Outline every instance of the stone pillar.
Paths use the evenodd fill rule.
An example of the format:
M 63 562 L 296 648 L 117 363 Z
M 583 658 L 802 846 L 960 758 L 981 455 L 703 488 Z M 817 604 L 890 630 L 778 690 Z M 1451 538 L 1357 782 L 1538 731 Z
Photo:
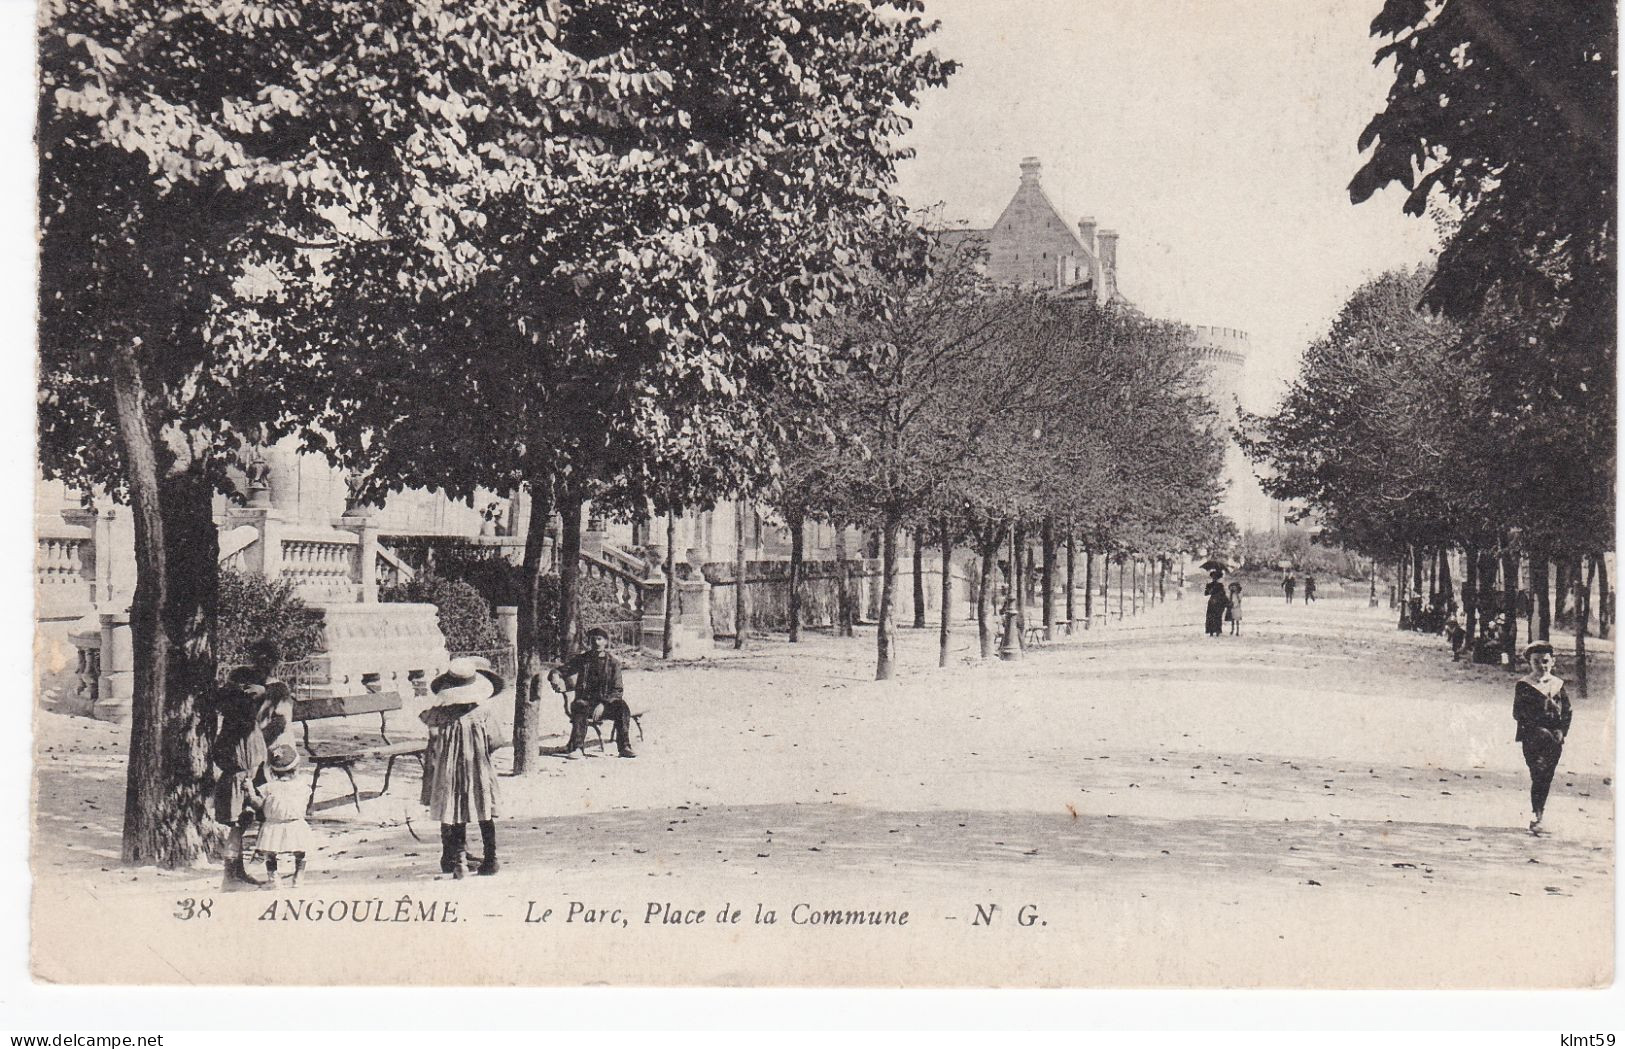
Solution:
M 226 510 L 224 523 L 228 531 L 245 525 L 257 529 L 259 540 L 244 550 L 242 561 L 244 570 L 259 574 L 269 580 L 276 580 L 282 573 L 282 550 L 284 523 L 275 507 L 234 507 Z
M 356 563 L 353 577 L 358 585 L 358 600 L 362 603 L 376 603 L 378 599 L 377 566 L 379 529 L 370 512 L 358 508 L 347 512 L 337 523 L 337 527 L 354 532 L 358 538 L 356 549 Z
M 714 638 L 711 617 L 711 585 L 703 578 L 678 579 L 679 610 L 674 627 L 674 634 L 681 631 L 702 644 L 700 651 L 710 651 Z
M 497 624 L 506 644 L 517 651 L 518 641 L 518 606 L 496 606 L 495 612 Z
M 703 511 L 694 511 L 680 516 L 677 530 L 678 546 L 684 562 L 699 570 L 708 559 L 705 540 L 703 534 Z
M 101 672 L 97 697 L 92 713 L 98 719 L 124 724 L 130 721 L 133 696 L 133 643 L 129 612 L 101 613 Z
M 270 508 L 280 520 L 290 521 L 299 519 L 300 486 L 299 461 L 296 438 L 285 438 L 265 452 L 270 467 L 268 478 Z
M 664 619 L 666 603 L 666 582 L 663 575 L 654 574 L 642 582 L 642 595 L 643 613 L 640 626 L 641 644 L 644 649 L 659 655 L 663 650 L 664 632 Z M 679 629 L 674 629 L 673 656 L 677 655 L 681 648 L 679 641 Z M 679 628 L 681 623 L 674 623 L 674 628 Z

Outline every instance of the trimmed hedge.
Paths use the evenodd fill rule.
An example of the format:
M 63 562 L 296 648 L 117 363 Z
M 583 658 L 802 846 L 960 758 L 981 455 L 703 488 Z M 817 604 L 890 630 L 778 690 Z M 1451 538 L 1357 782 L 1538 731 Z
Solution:
M 270 638 L 280 645 L 284 661 L 299 661 L 321 650 L 323 635 L 321 611 L 307 606 L 297 595 L 291 581 L 271 581 L 257 574 L 247 574 L 223 568 L 220 573 L 217 631 L 218 661 L 221 666 L 241 665 L 248 661 L 248 646 L 261 638 Z
M 474 586 L 463 580 L 446 578 L 436 575 L 420 574 L 407 583 L 381 588 L 378 599 L 385 602 L 426 603 L 437 606 L 439 624 L 449 652 L 487 651 L 502 648 L 507 644 L 492 614 L 492 607 Z

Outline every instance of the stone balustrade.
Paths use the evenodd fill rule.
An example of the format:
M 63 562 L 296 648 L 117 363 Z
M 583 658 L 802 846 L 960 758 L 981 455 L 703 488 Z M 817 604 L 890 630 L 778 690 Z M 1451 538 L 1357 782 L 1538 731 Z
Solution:
M 646 580 L 626 569 L 583 551 L 581 558 L 581 572 L 584 577 L 603 580 L 612 587 L 619 603 L 630 611 L 642 615 L 645 603 L 644 593 L 647 585 Z
M 309 602 L 340 602 L 357 600 L 359 595 L 356 559 L 357 540 L 354 536 L 335 531 L 308 535 L 288 530 L 281 540 L 280 577 L 293 583 L 300 597 Z
M 376 556 L 376 573 L 377 585 L 381 587 L 400 585 L 411 581 L 416 573 L 407 563 L 394 553 L 380 547 Z
M 64 525 L 36 537 L 35 586 L 41 615 L 54 618 L 82 615 L 92 607 L 94 601 L 95 577 L 95 549 L 90 530 L 82 527 Z

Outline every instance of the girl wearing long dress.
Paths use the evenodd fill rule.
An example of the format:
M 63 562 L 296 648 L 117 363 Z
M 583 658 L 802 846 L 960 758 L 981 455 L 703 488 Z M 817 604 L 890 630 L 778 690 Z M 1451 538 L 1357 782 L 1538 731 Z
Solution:
M 484 661 L 466 657 L 453 660 L 447 670 L 431 683 L 434 704 L 420 716 L 431 732 L 426 746 L 422 802 L 429 807 L 431 817 L 441 823 L 442 854 L 441 869 L 459 880 L 467 875 L 467 824 L 478 823 L 485 853 L 477 874 L 494 875 L 499 869 L 496 844 L 497 776 L 490 754 L 500 745 L 501 726 L 497 724 L 487 702 L 504 688 L 503 679 L 483 665 Z

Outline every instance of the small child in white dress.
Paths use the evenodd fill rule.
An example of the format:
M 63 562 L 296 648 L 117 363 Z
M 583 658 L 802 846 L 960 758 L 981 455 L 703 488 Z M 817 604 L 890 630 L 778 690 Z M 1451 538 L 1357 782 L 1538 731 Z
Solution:
M 267 764 L 271 779 L 259 789 L 260 828 L 255 854 L 265 863 L 268 889 L 276 887 L 282 880 L 278 874 L 278 854 L 293 854 L 295 871 L 286 879 L 287 884 L 295 886 L 305 866 L 307 852 L 312 851 L 312 832 L 304 816 L 308 796 L 303 785 L 294 779 L 300 764 L 300 755 L 292 745 L 284 743 L 270 747 Z

